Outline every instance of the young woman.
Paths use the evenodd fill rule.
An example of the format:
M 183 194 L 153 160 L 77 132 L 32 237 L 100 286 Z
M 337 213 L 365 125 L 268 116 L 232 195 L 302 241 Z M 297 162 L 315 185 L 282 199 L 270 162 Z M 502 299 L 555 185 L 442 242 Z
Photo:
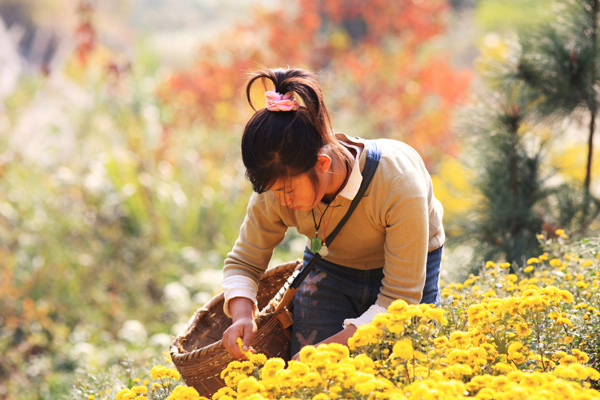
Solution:
M 305 266 L 312 257 L 311 242 L 323 243 L 320 253 L 323 257 L 300 286 L 294 300 L 292 354 L 297 354 L 303 345 L 333 342 L 345 344 L 361 324 L 369 323 L 377 313 L 385 312 L 393 300 L 403 299 L 410 304 L 427 303 L 439 304 L 439 274 L 444 236 L 441 203 L 434 197 L 431 179 L 420 156 L 409 146 L 398 141 L 382 139 L 376 141 L 381 153 L 378 168 L 364 196 L 330 247 L 326 239 L 345 214 L 360 185 L 367 152 L 364 140 L 334 133 L 318 81 L 312 73 L 299 69 L 269 69 L 253 73 L 246 86 L 247 99 L 255 113 L 245 126 L 241 147 L 246 174 L 254 189 L 238 239 L 225 262 L 223 287 L 225 291 L 225 312 L 234 322 L 223 334 L 223 344 L 234 358 L 243 358 L 235 340 L 241 337 L 246 348 L 257 329 L 255 322 L 257 283 L 268 264 L 275 248 L 283 239 L 288 228 L 293 227 L 308 238 L 303 260 Z M 250 89 L 257 80 L 271 81 L 275 88 L 266 92 L 267 106 L 257 111 L 250 99 Z

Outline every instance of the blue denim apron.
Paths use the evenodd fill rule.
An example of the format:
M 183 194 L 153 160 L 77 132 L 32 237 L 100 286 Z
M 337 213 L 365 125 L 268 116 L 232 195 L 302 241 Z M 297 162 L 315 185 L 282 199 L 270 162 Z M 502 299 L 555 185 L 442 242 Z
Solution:
M 370 308 L 376 301 L 381 288 L 381 282 L 384 276 L 383 268 L 368 270 L 360 270 L 342 266 L 320 259 L 313 269 L 300 286 L 295 296 L 294 303 L 294 318 L 292 344 L 292 355 L 296 354 L 303 346 L 317 343 L 341 331 L 344 319 L 357 318 Z M 428 253 L 426 267 L 426 278 L 421 303 L 440 304 L 439 276 L 443 247 Z M 304 257 L 304 267 L 314 254 L 305 248 Z

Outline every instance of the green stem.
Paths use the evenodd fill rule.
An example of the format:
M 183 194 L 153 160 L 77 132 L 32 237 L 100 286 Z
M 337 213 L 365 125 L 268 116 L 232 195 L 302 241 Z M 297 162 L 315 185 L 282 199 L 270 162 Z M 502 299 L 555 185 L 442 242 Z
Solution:
M 535 321 L 537 345 L 540 355 L 540 359 L 542 367 L 542 371 L 546 373 L 546 366 L 544 362 L 544 354 L 542 345 L 543 345 L 540 335 L 541 330 L 540 317 L 540 313 L 536 311 L 535 316 L 536 316 Z

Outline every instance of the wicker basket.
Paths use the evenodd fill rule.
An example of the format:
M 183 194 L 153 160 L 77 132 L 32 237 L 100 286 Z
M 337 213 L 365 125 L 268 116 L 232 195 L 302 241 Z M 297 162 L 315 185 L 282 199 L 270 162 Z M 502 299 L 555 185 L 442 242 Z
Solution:
M 223 333 L 233 322 L 223 312 L 224 297 L 222 293 L 213 298 L 195 313 L 171 345 L 170 351 L 173 362 L 188 386 L 194 387 L 201 396 L 211 397 L 217 390 L 226 385 L 220 377 L 221 371 L 233 360 L 221 342 Z M 260 281 L 257 298 L 259 310 L 262 310 L 256 320 L 258 331 L 251 343 L 256 352 L 264 354 L 268 357 L 279 357 L 289 360 L 290 356 L 292 302 L 286 307 L 284 295 L 294 275 L 302 266 L 302 260 L 296 260 L 267 270 Z

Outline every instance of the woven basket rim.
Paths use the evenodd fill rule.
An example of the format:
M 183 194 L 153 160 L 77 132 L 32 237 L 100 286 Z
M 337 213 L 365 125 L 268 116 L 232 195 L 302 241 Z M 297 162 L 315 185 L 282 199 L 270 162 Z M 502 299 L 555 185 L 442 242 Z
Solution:
M 212 309 L 215 305 L 223 300 L 225 292 L 221 292 L 209 300 L 206 304 L 196 311 L 181 331 L 176 337 L 172 343 L 170 349 L 170 354 L 173 361 L 185 361 L 202 357 L 212 351 L 223 349 L 222 339 L 201 348 L 190 351 L 185 351 L 181 345 L 181 340 L 188 336 L 194 328 L 198 320 Z M 301 258 L 296 260 L 288 262 L 266 269 L 261 279 L 268 278 L 282 270 L 293 268 L 298 272 L 302 262 Z M 257 324 L 278 314 L 284 310 L 274 312 L 270 311 L 268 306 L 260 312 L 256 320 Z M 280 300 L 285 290 L 281 289 L 276 297 Z
M 171 356 L 173 360 L 180 361 L 189 360 L 199 358 L 204 356 L 210 352 L 222 349 L 224 346 L 221 339 L 213 343 L 198 349 L 193 350 L 188 352 L 178 354 L 174 354 L 171 348 Z M 255 321 L 258 325 L 272 317 L 276 316 L 285 310 L 282 309 L 278 311 L 264 314 L 258 316 Z M 178 350 L 177 346 L 172 346 L 173 347 Z

